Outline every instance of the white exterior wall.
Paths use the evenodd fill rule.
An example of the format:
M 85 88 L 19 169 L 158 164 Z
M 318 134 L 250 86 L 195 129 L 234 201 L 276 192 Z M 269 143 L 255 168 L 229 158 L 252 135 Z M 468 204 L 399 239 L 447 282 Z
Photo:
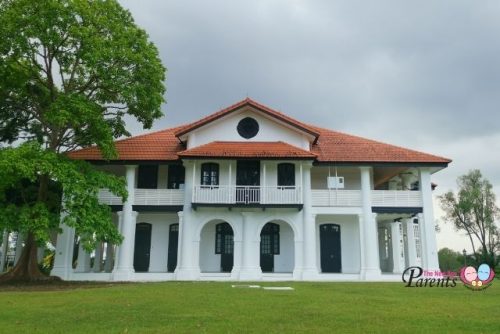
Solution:
M 229 115 L 206 125 L 193 131 L 188 135 L 187 146 L 188 149 L 215 141 L 281 141 L 309 151 L 309 139 L 294 128 L 290 128 L 288 125 L 282 124 L 276 119 L 270 118 L 259 112 L 247 108 Z M 259 124 L 259 133 L 254 137 L 247 140 L 241 137 L 237 131 L 237 125 L 239 121 L 246 117 L 253 117 Z
M 178 217 L 176 213 L 170 214 L 140 213 L 137 218 L 137 223 L 148 223 L 152 225 L 151 245 L 150 256 L 150 263 L 149 272 L 167 272 L 168 247 L 169 239 L 169 231 L 170 225 L 178 223 Z
M 359 274 L 360 270 L 360 255 L 359 224 L 357 216 L 345 215 L 318 215 L 316 219 L 316 243 L 317 245 L 316 249 L 317 267 L 321 272 L 320 239 L 319 226 L 323 224 L 335 224 L 340 225 L 341 241 L 341 259 L 342 263 L 341 268 L 341 273 L 352 274 Z
M 311 169 L 311 183 L 312 189 L 327 189 L 327 178 L 329 175 L 333 177 L 335 176 L 335 167 L 318 167 L 316 166 Z M 337 167 L 337 176 L 344 177 L 344 182 L 345 190 L 360 190 L 361 188 L 360 173 L 358 168 Z
M 290 226 L 286 223 L 281 221 L 273 221 L 273 223 L 277 223 L 280 227 L 280 254 L 274 256 L 274 272 L 293 272 L 295 264 L 294 247 L 294 236 L 293 231 Z

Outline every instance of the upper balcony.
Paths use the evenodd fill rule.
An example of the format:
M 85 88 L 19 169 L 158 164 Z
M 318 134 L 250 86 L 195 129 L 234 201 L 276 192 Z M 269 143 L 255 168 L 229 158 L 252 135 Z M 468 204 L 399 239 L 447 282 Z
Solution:
M 194 186 L 192 199 L 193 207 L 202 206 L 255 206 L 264 207 L 269 206 L 278 207 L 282 206 L 293 207 L 297 207 L 301 208 L 303 203 L 303 192 L 301 187 L 289 186 L 265 186 L 200 186 Z
M 184 189 L 143 189 L 137 188 L 135 191 L 135 197 L 132 205 L 145 207 L 152 206 L 172 206 L 174 207 L 183 206 L 184 202 Z M 121 198 L 113 194 L 109 191 L 105 189 L 101 189 L 99 193 L 99 203 L 106 204 L 112 206 L 120 206 L 123 204 Z
M 361 190 L 316 190 L 311 190 L 312 200 L 312 206 L 321 207 L 358 207 L 362 206 L 362 197 Z M 371 190 L 371 203 L 372 207 L 388 208 L 391 207 L 422 207 L 422 202 L 421 193 L 417 191 L 389 190 Z

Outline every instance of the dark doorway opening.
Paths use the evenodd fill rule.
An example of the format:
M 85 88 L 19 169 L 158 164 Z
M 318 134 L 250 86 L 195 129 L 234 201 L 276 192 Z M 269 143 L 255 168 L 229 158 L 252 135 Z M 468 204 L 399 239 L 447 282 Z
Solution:
M 341 273 L 341 247 L 340 230 L 340 226 L 336 224 L 321 224 L 320 227 L 320 246 L 321 268 L 322 272 L 327 273 Z
M 220 266 L 221 268 L 221 272 L 231 272 L 233 266 L 234 244 L 234 234 L 232 229 L 229 223 L 225 222 L 216 225 L 216 236 L 215 253 L 221 255 L 221 262 Z
M 140 223 L 136 225 L 135 241 L 134 254 L 134 268 L 136 272 L 147 272 L 149 269 L 150 261 L 151 239 L 152 225 L 147 223 Z
M 177 264 L 178 244 L 179 224 L 171 224 L 169 228 L 169 234 L 168 253 L 168 257 L 167 268 L 168 272 L 174 272 L 176 268 Z
M 236 192 L 236 202 L 242 204 L 251 204 L 260 202 L 260 161 L 250 160 L 241 160 L 237 162 L 237 166 L 236 185 L 238 186 Z
M 262 272 L 274 272 L 274 255 L 279 255 L 280 245 L 279 225 L 274 223 L 267 223 L 263 228 L 261 232 L 260 253 L 260 264 Z

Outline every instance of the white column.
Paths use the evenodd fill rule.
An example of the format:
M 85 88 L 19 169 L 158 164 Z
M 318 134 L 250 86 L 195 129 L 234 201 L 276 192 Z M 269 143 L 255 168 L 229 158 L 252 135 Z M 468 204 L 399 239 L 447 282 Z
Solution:
M 102 242 L 99 242 L 95 250 L 95 254 L 93 266 L 92 271 L 96 273 L 102 272 L 101 271 L 101 267 L 103 255 L 103 246 Z
M 80 273 L 85 273 L 90 272 L 91 267 L 90 264 L 90 255 L 82 246 L 82 242 L 80 241 L 79 249 L 78 253 L 77 266 L 75 269 L 75 272 Z
M 62 231 L 57 237 L 54 264 L 51 274 L 53 276 L 57 276 L 64 280 L 69 279 L 71 274 L 73 270 L 72 265 L 74 245 L 74 229 L 64 224 L 61 224 Z
M 24 236 L 21 232 L 18 232 L 17 237 L 15 253 L 14 265 L 16 265 L 22 253 L 23 248 Z
M 413 218 L 409 218 L 411 219 L 407 219 L 404 225 L 406 230 L 407 240 L 407 251 L 405 255 L 406 255 L 408 262 L 408 266 L 416 266 L 417 264 L 416 248 L 413 223 Z
M 112 272 L 114 259 L 113 260 L 114 254 L 114 245 L 109 242 L 107 242 L 106 245 L 106 257 L 104 265 L 104 271 L 108 273 Z
M 117 255 L 117 259 L 113 273 L 113 280 L 118 281 L 127 281 L 132 279 L 134 272 L 133 263 L 135 240 L 136 220 L 138 213 L 132 210 L 135 197 L 135 183 L 136 165 L 126 165 L 126 176 L 128 196 L 127 200 L 123 204 L 123 211 L 119 215 L 121 223 L 120 225 L 121 229 L 120 231 L 124 239 L 123 239 L 122 244 L 118 246 L 119 250 Z
M 376 215 L 372 214 L 371 195 L 371 167 L 360 167 L 361 175 L 362 206 L 363 216 L 363 226 L 364 252 L 364 262 L 361 271 L 361 279 L 368 280 L 375 280 L 380 279 L 381 274 L 379 258 L 379 253 L 377 235 L 377 230 Z
M 234 280 L 239 280 L 242 263 L 243 249 L 243 244 L 242 233 L 240 233 L 236 234 L 234 230 L 233 233 L 235 233 L 234 241 L 233 256 L 233 268 L 231 272 L 231 279 Z M 240 230 L 241 232 L 241 227 Z
M 393 269 L 393 273 L 399 274 L 403 272 L 404 268 L 404 257 L 402 256 L 403 250 L 401 242 L 402 236 L 400 232 L 400 228 L 401 222 L 392 222 L 391 225 L 391 235 L 392 251 Z
M 8 248 L 8 242 L 9 234 L 7 230 L 6 230 L 3 232 L 2 241 L 0 252 L 1 255 L 0 260 L 0 272 L 1 274 L 4 270 L 5 266 L 6 256 Z
M 419 173 L 423 208 L 423 221 L 419 221 L 421 228 L 424 227 L 424 240 L 423 244 L 426 246 L 422 249 L 422 255 L 425 254 L 424 258 L 426 263 L 423 269 L 425 270 L 434 271 L 439 270 L 439 266 L 437 250 L 434 216 L 433 211 L 433 203 L 431 181 L 431 174 L 429 168 L 420 168 Z
M 311 180 L 311 173 L 312 163 L 303 163 L 301 166 L 302 175 L 301 173 L 303 200 L 303 267 L 302 280 L 312 280 L 317 278 L 318 274 L 317 262 L 316 255 L 317 257 L 316 228 L 316 214 L 311 213 L 312 209 Z
M 240 280 L 245 280 L 249 281 L 254 280 L 260 280 L 262 276 L 262 272 L 260 266 L 260 239 L 257 239 L 257 236 L 255 222 L 251 221 L 252 212 L 242 212 L 243 228 L 243 249 L 242 264 L 240 272 Z
M 192 200 L 193 188 L 195 185 L 195 167 L 196 163 L 193 161 L 184 161 L 185 171 L 186 171 L 185 182 L 185 194 L 183 211 L 179 213 L 179 242 L 177 267 L 175 271 L 176 280 L 195 280 L 199 278 L 200 273 L 199 264 L 197 260 L 199 249 L 199 236 L 196 236 L 196 230 L 195 225 L 196 221 L 193 217 L 192 210 Z

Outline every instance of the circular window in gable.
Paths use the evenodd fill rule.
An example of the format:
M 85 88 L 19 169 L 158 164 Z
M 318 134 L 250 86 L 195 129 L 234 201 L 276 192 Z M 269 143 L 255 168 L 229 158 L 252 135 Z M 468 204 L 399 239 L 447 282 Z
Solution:
M 237 126 L 237 130 L 240 136 L 246 139 L 248 139 L 252 138 L 256 136 L 259 130 L 259 126 L 258 122 L 254 119 L 250 117 L 246 117 L 241 120 L 240 121 Z

